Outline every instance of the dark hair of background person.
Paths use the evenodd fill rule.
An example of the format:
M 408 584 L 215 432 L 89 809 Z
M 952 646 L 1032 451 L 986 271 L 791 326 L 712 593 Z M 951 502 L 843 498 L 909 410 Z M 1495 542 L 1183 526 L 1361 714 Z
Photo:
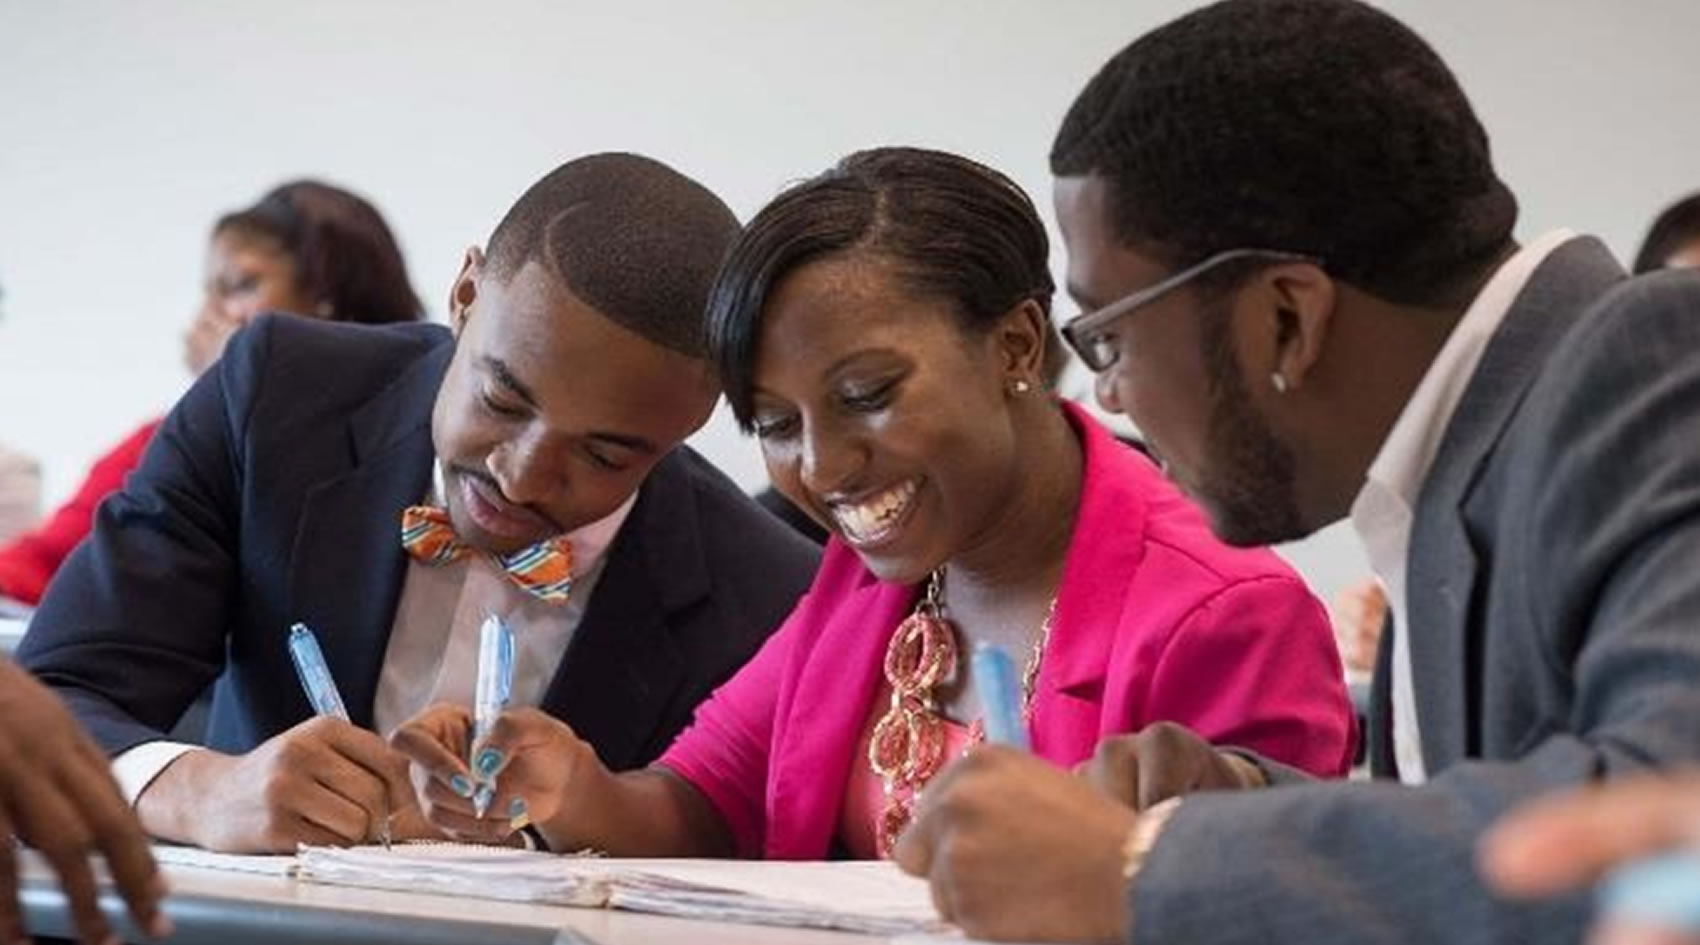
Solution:
M 507 280 L 527 262 L 539 258 L 577 296 L 609 319 L 668 349 L 700 359 L 705 357 L 702 312 L 720 261 L 741 230 L 735 214 L 709 189 L 658 161 L 630 153 L 603 153 L 571 160 L 530 186 L 499 223 L 488 240 L 486 268 L 498 279 Z
M 1656 217 L 1643 241 L 1633 263 L 1633 273 L 1640 274 L 1664 268 L 1667 260 L 1681 249 L 1691 244 L 1700 243 L 1700 193 L 1695 193 L 1680 200 L 1665 209 Z
M 1126 244 L 1178 269 L 1234 247 L 1279 250 L 1316 256 L 1332 276 L 1394 304 L 1453 307 L 1468 299 L 1484 273 L 1510 248 L 1518 205 L 1492 166 L 1488 137 L 1452 73 L 1420 36 L 1386 14 L 1356 0 L 1225 0 L 1182 17 L 1138 39 L 1109 61 L 1074 102 L 1054 140 L 1050 164 L 1056 176 L 1101 176 L 1109 186 L 1113 230 Z
M 222 216 L 214 225 L 213 235 L 232 233 L 276 242 L 295 263 L 299 285 L 311 298 L 329 305 L 328 317 L 338 321 L 380 323 L 415 321 L 423 317 L 423 307 L 411 286 L 400 248 L 384 219 L 370 203 L 351 192 L 316 180 L 286 182 L 268 192 L 254 206 Z
M 709 299 L 707 320 L 708 346 L 735 416 L 747 433 L 752 415 L 753 373 L 767 298 L 786 275 L 808 263 L 841 254 L 863 253 L 890 263 L 897 278 L 918 295 L 949 301 L 965 329 L 984 331 L 1021 302 L 1036 301 L 1048 316 L 1054 285 L 1048 266 L 1048 238 L 1031 201 L 1019 187 L 1001 173 L 958 155 L 913 148 L 880 148 L 853 153 L 827 172 L 789 188 L 760 211 L 730 250 Z M 1057 342 L 1053 326 L 1046 344 Z

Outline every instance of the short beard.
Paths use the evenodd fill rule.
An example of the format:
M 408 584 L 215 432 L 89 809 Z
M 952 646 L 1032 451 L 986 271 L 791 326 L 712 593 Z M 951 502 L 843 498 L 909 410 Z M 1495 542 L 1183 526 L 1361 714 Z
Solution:
M 1210 515 L 1217 538 L 1231 545 L 1244 547 L 1272 544 L 1299 538 L 1310 532 L 1297 508 L 1295 463 L 1292 451 L 1278 440 L 1268 425 L 1251 407 L 1229 330 L 1231 293 L 1222 293 L 1201 309 L 1204 363 L 1210 382 L 1210 407 L 1205 435 L 1203 468 L 1198 470 L 1197 494 Z

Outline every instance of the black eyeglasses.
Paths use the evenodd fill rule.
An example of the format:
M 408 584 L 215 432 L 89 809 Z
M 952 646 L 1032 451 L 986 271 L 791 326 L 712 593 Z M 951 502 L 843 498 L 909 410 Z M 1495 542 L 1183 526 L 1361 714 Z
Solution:
M 1117 361 L 1120 351 L 1114 339 L 1104 331 L 1110 324 L 1165 295 L 1211 270 L 1232 261 L 1255 258 L 1275 262 L 1307 262 L 1321 264 L 1316 257 L 1284 251 L 1245 248 L 1223 251 L 1145 288 L 1133 292 L 1112 303 L 1070 319 L 1060 330 L 1070 347 L 1093 372 L 1104 372 Z

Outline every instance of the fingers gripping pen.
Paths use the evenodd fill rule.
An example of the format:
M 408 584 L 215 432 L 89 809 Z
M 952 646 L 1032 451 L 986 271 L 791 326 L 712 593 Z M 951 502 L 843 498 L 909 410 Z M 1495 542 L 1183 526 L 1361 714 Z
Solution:
M 316 715 L 333 717 L 345 721 L 351 721 L 314 633 L 304 623 L 296 623 L 291 626 L 288 641 L 288 649 L 304 691 Z M 392 845 L 391 822 L 394 812 L 387 810 L 379 828 L 378 840 L 387 849 Z

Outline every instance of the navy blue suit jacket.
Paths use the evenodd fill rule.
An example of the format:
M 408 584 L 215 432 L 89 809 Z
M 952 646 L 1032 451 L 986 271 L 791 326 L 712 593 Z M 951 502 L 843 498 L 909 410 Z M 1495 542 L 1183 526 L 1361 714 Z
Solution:
M 297 620 L 313 626 L 354 722 L 367 726 L 407 563 L 398 541 L 400 511 L 427 494 L 434 457 L 429 415 L 454 346 L 448 331 L 436 325 L 358 326 L 268 316 L 237 335 L 219 363 L 197 382 L 166 420 L 126 487 L 101 505 L 91 537 L 67 560 L 38 611 L 16 658 L 59 692 L 101 745 L 112 754 L 161 737 L 216 679 L 206 744 L 223 752 L 243 752 L 311 716 L 285 649 L 286 629 Z M 613 545 L 580 625 L 548 688 L 541 708 L 568 722 L 613 769 L 641 766 L 660 754 L 703 698 L 751 656 L 805 591 L 818 560 L 818 550 L 777 521 L 692 450 L 680 446 L 654 468 Z

